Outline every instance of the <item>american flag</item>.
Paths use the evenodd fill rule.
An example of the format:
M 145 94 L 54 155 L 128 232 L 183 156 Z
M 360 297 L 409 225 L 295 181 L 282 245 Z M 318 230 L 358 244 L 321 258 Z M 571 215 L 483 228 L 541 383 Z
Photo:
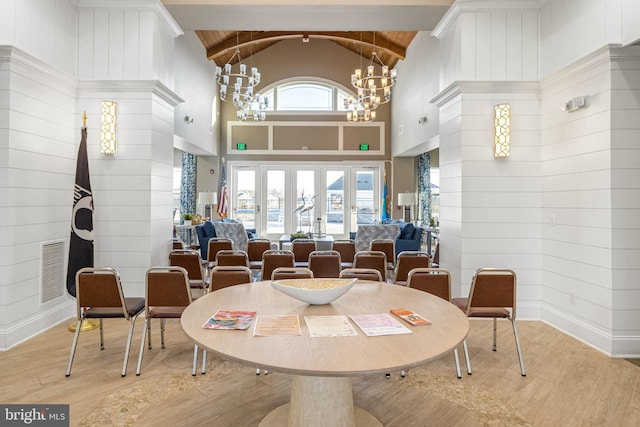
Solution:
M 228 217 L 228 203 L 227 184 L 225 168 L 224 163 L 223 163 L 221 171 L 219 197 L 217 207 L 217 212 L 220 218 L 220 219 L 224 219 Z

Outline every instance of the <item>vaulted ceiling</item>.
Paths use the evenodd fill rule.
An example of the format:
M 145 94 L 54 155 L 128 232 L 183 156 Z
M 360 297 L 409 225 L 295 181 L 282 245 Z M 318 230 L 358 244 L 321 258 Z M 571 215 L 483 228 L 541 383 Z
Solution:
M 218 65 L 224 65 L 238 49 L 243 60 L 283 40 L 295 38 L 312 40 L 316 38 L 327 39 L 370 60 L 373 50 L 387 66 L 394 67 L 399 60 L 405 59 L 407 48 L 418 31 L 432 31 L 455 0 L 344 0 L 339 2 L 326 0 L 304 1 L 290 0 L 161 0 L 184 31 L 193 30 L 198 36 L 206 50 L 207 57 Z
M 233 57 L 237 50 L 241 58 L 245 59 L 285 39 L 299 39 L 303 42 L 315 39 L 328 39 L 368 59 L 372 57 L 372 51 L 376 53 L 383 63 L 393 68 L 398 61 L 405 59 L 407 48 L 416 35 L 415 31 L 378 32 L 366 31 L 231 31 L 197 30 L 195 31 L 205 48 L 208 59 L 213 60 L 216 64 L 221 65 L 231 61 L 232 65 L 238 61 L 238 56 Z

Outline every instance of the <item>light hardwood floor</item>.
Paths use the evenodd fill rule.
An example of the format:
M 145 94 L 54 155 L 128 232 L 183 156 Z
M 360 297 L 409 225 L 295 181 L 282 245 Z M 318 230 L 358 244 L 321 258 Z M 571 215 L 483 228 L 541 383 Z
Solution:
M 612 359 L 541 322 L 519 321 L 518 325 L 527 372 L 527 377 L 521 377 L 510 324 L 501 320 L 498 325 L 498 352 L 491 351 L 491 321 L 472 320 L 468 341 L 474 375 L 456 379 L 452 353 L 409 372 L 403 380 L 396 372 L 389 381 L 380 375 L 353 379 L 354 402 L 374 415 L 386 426 L 479 426 L 483 425 L 580 426 L 640 426 L 640 367 L 622 359 Z M 192 345 L 183 334 L 178 321 L 167 321 L 167 349 L 160 350 L 159 325 L 153 324 L 154 349 L 146 351 L 141 376 L 136 377 L 135 370 L 143 322 L 139 320 L 136 327 L 127 377 L 120 376 L 127 326 L 124 320 L 105 321 L 106 350 L 99 351 L 99 330 L 82 332 L 71 376 L 64 376 L 73 334 L 67 331 L 68 323 L 59 325 L 0 355 L 0 403 L 70 403 L 71 426 L 135 425 L 142 426 L 256 426 L 265 415 L 288 400 L 291 377 L 278 373 L 256 376 L 254 369 L 209 356 L 206 375 L 190 376 Z M 234 331 L 211 331 L 225 333 Z

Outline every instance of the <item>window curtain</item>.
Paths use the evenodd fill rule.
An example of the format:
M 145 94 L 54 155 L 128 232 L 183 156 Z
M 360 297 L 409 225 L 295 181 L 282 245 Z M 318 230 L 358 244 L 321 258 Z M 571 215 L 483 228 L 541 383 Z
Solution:
M 418 165 L 417 169 L 418 175 L 418 221 L 423 225 L 428 226 L 432 214 L 431 199 L 430 163 L 430 153 L 422 153 L 418 158 Z
M 196 156 L 189 153 L 182 153 L 182 160 L 181 187 L 180 195 L 181 217 L 182 219 L 182 214 L 187 213 L 195 214 L 196 210 Z

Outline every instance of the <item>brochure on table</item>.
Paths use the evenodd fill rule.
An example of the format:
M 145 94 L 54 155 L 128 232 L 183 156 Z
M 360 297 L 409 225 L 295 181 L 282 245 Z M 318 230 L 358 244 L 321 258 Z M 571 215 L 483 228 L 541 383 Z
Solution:
M 327 316 L 305 316 L 304 318 L 311 337 L 334 337 L 357 336 L 358 333 L 345 315 L 331 315 Z
M 241 330 L 248 329 L 256 315 L 256 311 L 249 311 L 231 310 L 219 309 L 202 327 L 206 329 Z
M 396 309 L 391 309 L 390 312 L 406 321 L 412 325 L 416 326 L 421 325 L 430 325 L 431 321 L 420 315 L 410 310 L 403 308 Z
M 350 317 L 363 332 L 368 336 L 376 336 L 402 334 L 412 333 L 411 330 L 403 325 L 395 318 L 388 313 L 380 313 L 376 314 L 350 315 Z
M 300 328 L 299 319 L 297 315 L 261 315 L 257 317 L 256 324 L 254 328 L 253 336 L 283 336 L 281 335 L 297 336 L 301 335 Z

